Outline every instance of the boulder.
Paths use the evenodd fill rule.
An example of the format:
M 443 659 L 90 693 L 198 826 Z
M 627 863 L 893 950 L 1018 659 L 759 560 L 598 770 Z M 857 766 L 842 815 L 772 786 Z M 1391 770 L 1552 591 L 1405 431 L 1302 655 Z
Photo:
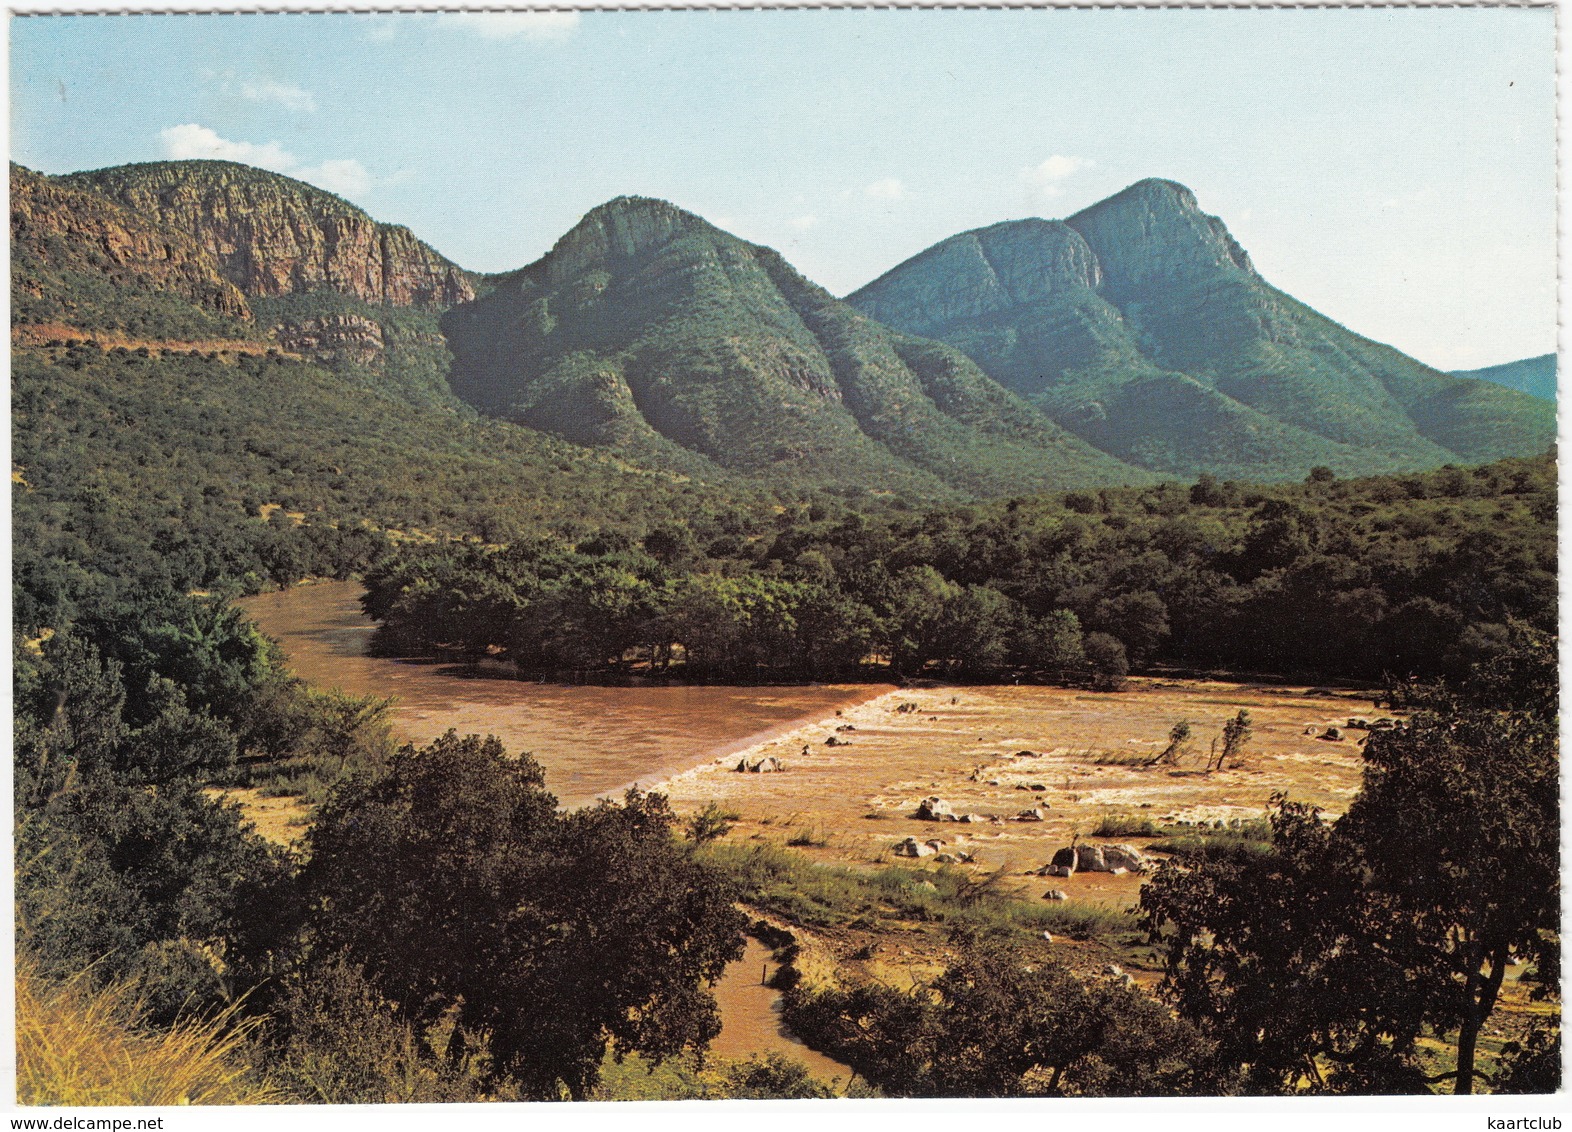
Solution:
M 1101 846 L 1082 844 L 1075 847 L 1076 860 L 1075 867 L 1077 871 L 1088 872 L 1104 872 L 1108 869 L 1103 850 Z
M 921 800 L 918 806 L 916 817 L 921 820 L 936 821 L 954 821 L 956 817 L 949 803 L 936 796 L 930 796 Z
M 907 837 L 893 848 L 894 855 L 901 857 L 918 858 L 934 855 L 935 850 L 931 847 L 917 841 L 915 837 Z
M 1133 846 L 1126 844 L 1103 847 L 1104 862 L 1112 869 L 1122 869 L 1139 874 L 1147 872 L 1152 868 L 1152 862 L 1147 856 Z
M 1045 820 L 1041 807 L 1033 807 L 1019 812 L 1013 820 L 1023 822 L 1040 822 Z
M 1015 757 L 1020 758 L 1037 758 L 1042 757 L 1041 753 L 1023 749 L 1017 752 L 1016 753 Z
M 1334 726 L 1329 726 L 1318 738 L 1322 740 L 1331 741 L 1341 741 L 1343 737 L 1340 729 Z
M 936 861 L 941 864 L 955 864 L 960 862 L 959 856 L 955 854 L 945 852 L 937 854 Z
M 1062 872 L 1055 872 L 1048 875 L 1071 876 L 1077 868 L 1077 852 L 1075 847 L 1071 846 L 1059 849 L 1051 859 L 1049 867 L 1066 870 Z
M 1043 894 L 1043 899 L 1051 901 L 1064 901 L 1068 899 L 1067 895 L 1063 890 L 1057 889 L 1050 889 Z
M 785 769 L 784 765 L 777 756 L 763 756 L 750 759 L 745 756 L 736 766 L 735 771 L 749 773 L 762 773 L 779 772 Z

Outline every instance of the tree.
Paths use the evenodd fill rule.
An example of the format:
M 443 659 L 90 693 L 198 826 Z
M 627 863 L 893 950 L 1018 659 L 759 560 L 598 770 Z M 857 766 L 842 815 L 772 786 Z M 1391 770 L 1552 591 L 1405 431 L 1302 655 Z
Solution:
M 1409 693 L 1419 710 L 1405 727 L 1372 734 L 1367 744 L 1364 788 L 1339 826 L 1340 834 L 1359 847 L 1374 887 L 1393 904 L 1431 976 L 1442 985 L 1428 1004 L 1427 1017 L 1439 1031 L 1457 1030 L 1456 1092 L 1473 1092 L 1477 1038 L 1494 1009 L 1509 964 L 1518 956 L 1554 967 L 1559 923 L 1558 717 L 1540 710 L 1503 710 L 1477 700 L 1466 684 L 1460 694 L 1443 688 Z M 1523 631 L 1513 653 L 1498 662 L 1545 688 L 1554 689 L 1554 647 L 1545 637 Z M 1488 687 L 1493 673 L 1488 671 L 1475 681 Z M 1536 654 L 1541 662 L 1537 674 L 1530 668 Z
M 1475 1090 L 1478 1037 L 1495 1009 L 1508 966 L 1517 957 L 1535 962 L 1541 997 L 1559 996 L 1559 831 L 1555 648 L 1550 638 L 1518 626 L 1511 649 L 1461 683 L 1393 693 L 1416 711 L 1404 725 L 1369 736 L 1363 789 L 1341 820 L 1326 824 L 1314 811 L 1277 799 L 1271 853 L 1165 864 L 1141 895 L 1146 924 L 1167 951 L 1165 990 L 1183 1015 L 1209 1027 L 1224 1062 L 1244 1068 L 1258 1091 L 1292 1091 L 1303 1078 L 1317 1088 L 1350 1092 L 1417 1091 L 1447 1079 L 1460 1094 Z M 1417 1053 L 1424 1033 L 1455 1036 L 1455 1068 L 1426 1078 Z M 1532 1055 L 1520 1075 L 1537 1080 Z
M 324 804 L 310 838 L 311 859 L 303 875 L 313 904 L 310 925 L 321 951 L 344 953 L 414 1024 L 426 1026 L 450 1011 L 457 1019 L 448 1054 L 458 1059 L 477 1041 L 487 1041 L 496 1074 L 513 1079 L 526 1097 L 587 1096 L 607 1046 L 660 1058 L 703 1047 L 720 1030 L 715 1005 L 706 988 L 742 950 L 742 920 L 722 879 L 672 836 L 673 817 L 662 796 L 630 792 L 624 800 L 560 815 L 539 766 L 528 754 L 509 759 L 498 741 L 448 734 L 426 749 L 403 749 L 385 771 L 349 780 Z
M 813 1033 L 890 1096 L 991 1097 L 1082 1095 L 1166 1095 L 1219 1091 L 1225 1084 L 1207 1073 L 1208 1051 L 1196 1030 L 1139 991 L 1110 978 L 1083 981 L 1062 964 L 1006 940 L 967 933 L 957 937 L 957 956 L 934 983 L 905 991 L 869 984 L 809 996 L 793 991 L 792 1024 Z
M 1124 646 L 1118 639 L 1107 633 L 1096 632 L 1086 635 L 1084 649 L 1086 661 L 1093 674 L 1094 686 L 1100 690 L 1120 690 L 1124 687 L 1129 668 Z
M 1118 638 L 1126 646 L 1131 662 L 1139 666 L 1155 652 L 1169 630 L 1167 607 L 1155 593 L 1144 590 L 1122 594 L 1098 603 L 1093 622 L 1099 628 Z

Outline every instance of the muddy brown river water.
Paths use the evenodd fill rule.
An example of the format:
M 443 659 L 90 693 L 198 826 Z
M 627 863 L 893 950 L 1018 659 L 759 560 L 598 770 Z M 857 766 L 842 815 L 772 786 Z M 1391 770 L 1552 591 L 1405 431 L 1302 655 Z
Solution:
M 497 735 L 511 751 L 530 750 L 546 769 L 548 785 L 566 805 L 580 805 L 638 782 L 650 784 L 886 693 L 885 685 L 778 687 L 615 687 L 547 685 L 521 681 L 499 673 L 476 674 L 461 667 L 365 656 L 373 626 L 360 611 L 358 583 L 320 583 L 250 598 L 242 603 L 263 631 L 282 644 L 293 672 L 314 685 L 360 695 L 393 696 L 392 721 L 403 739 L 423 744 L 447 731 Z M 819 1078 L 849 1080 L 849 1068 L 805 1046 L 779 1022 L 779 993 L 760 982 L 770 952 L 751 938 L 745 956 L 730 966 L 714 988 L 724 1027 L 710 1051 L 725 1058 L 779 1052 L 802 1062 Z
M 636 783 L 651 784 L 782 731 L 889 691 L 886 685 L 822 685 L 795 687 L 660 686 L 642 687 L 566 686 L 520 681 L 507 672 L 474 672 L 459 666 L 365 656 L 374 625 L 359 610 L 360 585 L 331 581 L 248 598 L 242 603 L 262 630 L 282 644 L 294 673 L 314 685 L 355 694 L 395 697 L 392 716 L 396 730 L 413 743 L 426 743 L 448 730 L 499 736 L 510 752 L 530 751 L 546 769 L 548 787 L 567 805 L 578 805 Z

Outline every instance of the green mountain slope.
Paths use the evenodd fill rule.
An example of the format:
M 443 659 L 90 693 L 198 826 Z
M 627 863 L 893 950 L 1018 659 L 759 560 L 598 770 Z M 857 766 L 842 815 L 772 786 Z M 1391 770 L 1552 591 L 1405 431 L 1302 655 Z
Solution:
M 1165 473 L 1260 478 L 1296 478 L 1321 463 L 1343 474 L 1368 474 L 1542 452 L 1554 438 L 1554 415 L 1527 397 L 1481 383 L 1460 382 L 1378 343 L 1363 339 L 1267 284 L 1219 219 L 1202 213 L 1188 188 L 1148 179 L 1062 222 L 1035 219 L 1004 223 L 954 236 L 912 258 L 847 298 L 857 309 L 900 330 L 932 336 L 963 350 L 1000 383 L 1029 399 L 1064 426 L 1121 459 Z
M 1511 388 L 1541 399 L 1554 402 L 1557 398 L 1557 356 L 1553 353 L 1499 365 L 1466 371 L 1452 371 L 1452 377 L 1481 380 Z
M 552 534 L 573 540 L 609 527 L 626 542 L 662 523 L 689 520 L 698 532 L 743 530 L 736 515 L 774 512 L 747 489 L 640 467 L 506 422 L 480 419 L 446 390 L 447 349 L 434 311 L 320 289 L 284 295 L 243 294 L 211 249 L 173 225 L 73 183 L 12 166 L 12 512 L 19 607 L 36 627 L 113 580 L 134 587 L 151 578 L 184 589 L 249 578 L 259 583 L 358 569 L 396 540 L 474 536 L 500 541 Z
M 933 342 L 898 334 L 861 315 L 800 276 L 773 250 L 746 243 L 663 201 L 622 197 L 591 212 L 541 260 L 507 277 L 487 297 L 451 310 L 442 321 L 456 359 L 450 380 L 456 393 L 472 404 L 578 442 L 649 458 L 695 459 L 751 475 L 933 495 L 994 495 L 1081 485 L 1140 482 L 1148 477 L 1069 434 L 984 375 L 963 355 Z

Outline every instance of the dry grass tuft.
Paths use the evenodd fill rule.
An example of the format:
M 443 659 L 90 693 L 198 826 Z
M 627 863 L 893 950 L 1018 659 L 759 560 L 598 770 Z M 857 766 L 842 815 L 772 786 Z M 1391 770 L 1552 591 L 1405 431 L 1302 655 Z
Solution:
M 141 1024 L 141 1005 L 133 984 L 96 989 L 84 973 L 58 983 L 42 977 L 31 962 L 18 960 L 16 986 L 17 1100 L 22 1105 L 100 1106 L 225 1105 L 275 1103 L 288 1099 L 257 1081 L 246 1061 L 245 1048 L 253 1023 L 235 1023 L 231 1012 L 217 1018 L 185 1020 L 165 1032 Z

